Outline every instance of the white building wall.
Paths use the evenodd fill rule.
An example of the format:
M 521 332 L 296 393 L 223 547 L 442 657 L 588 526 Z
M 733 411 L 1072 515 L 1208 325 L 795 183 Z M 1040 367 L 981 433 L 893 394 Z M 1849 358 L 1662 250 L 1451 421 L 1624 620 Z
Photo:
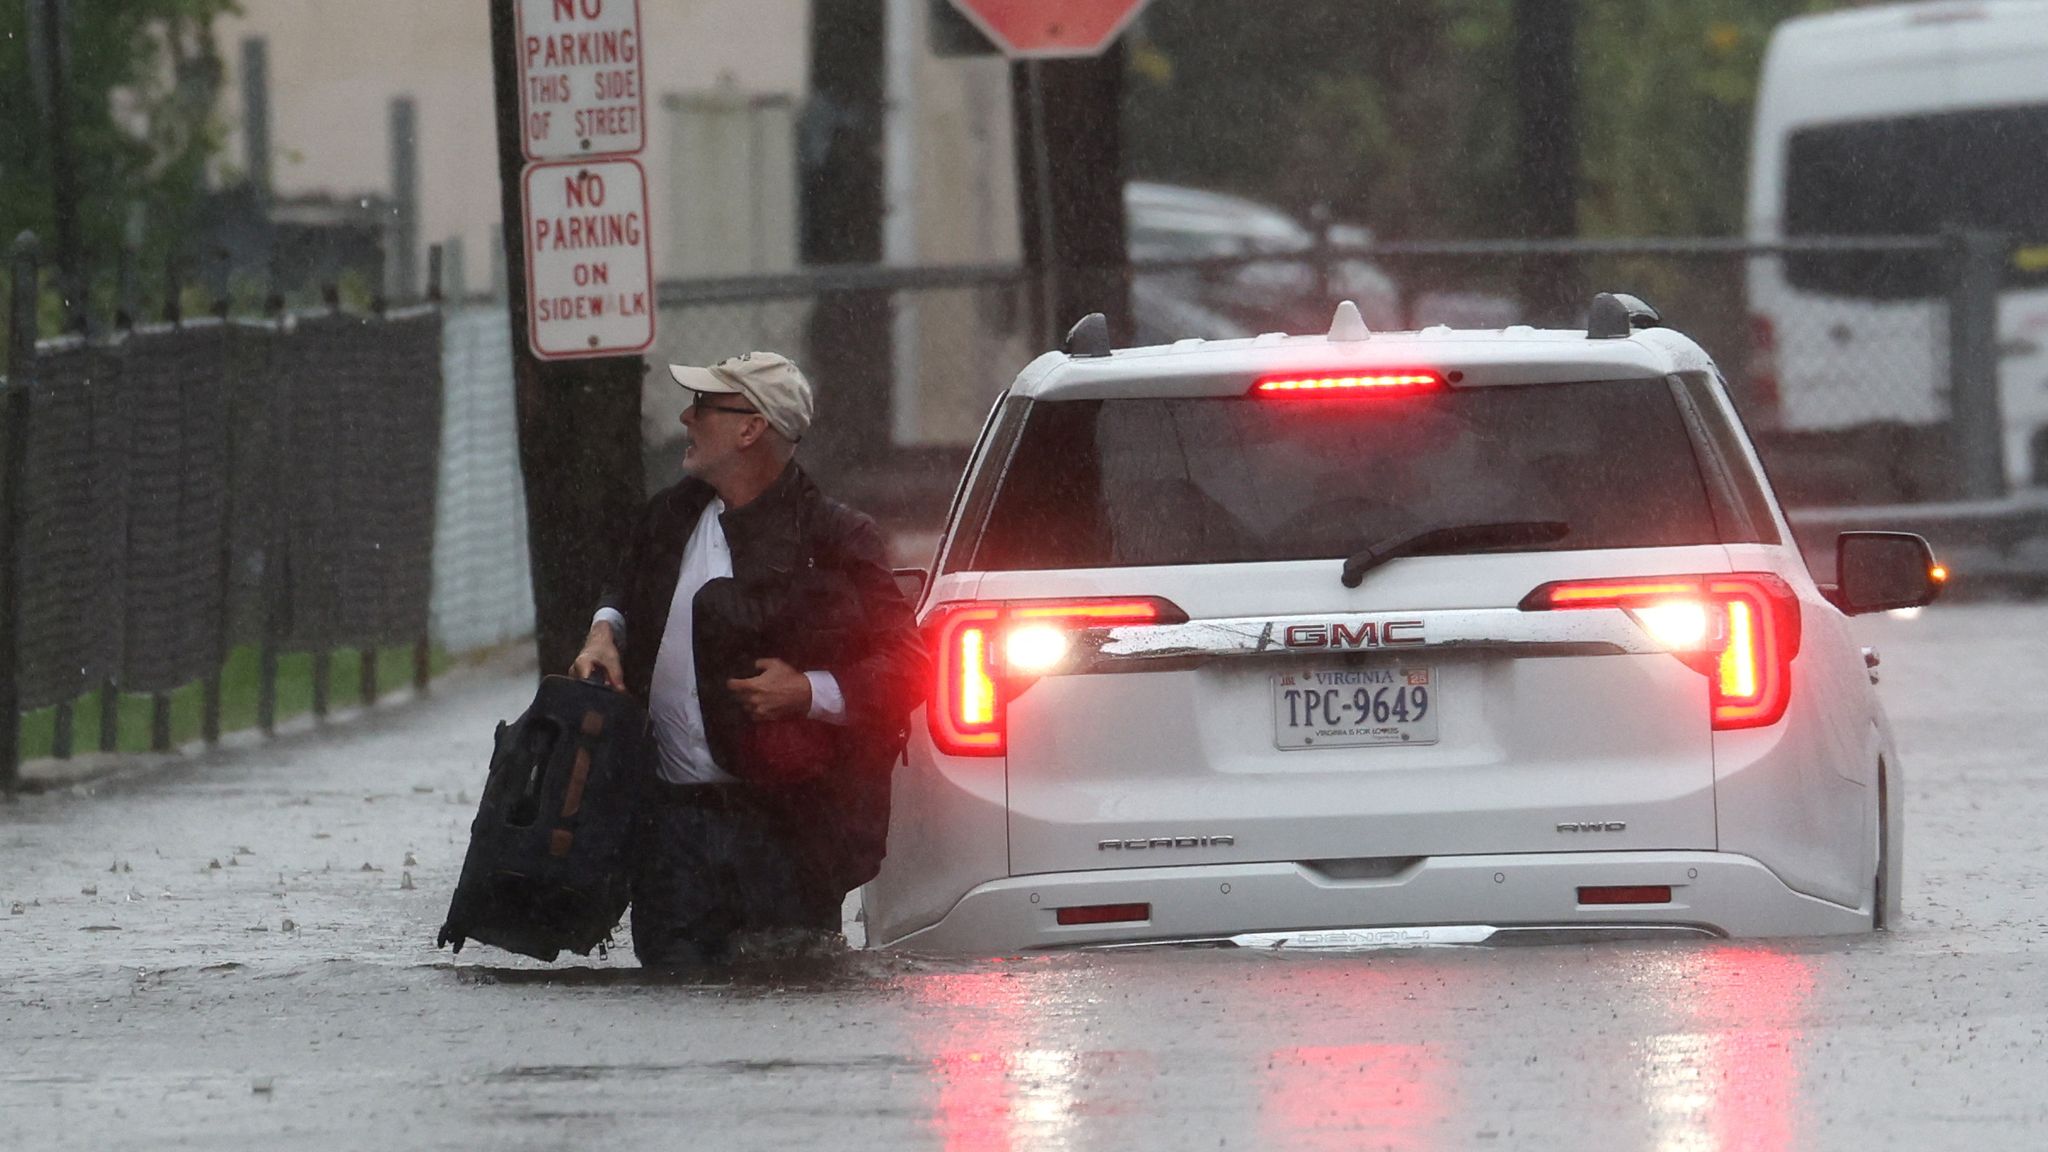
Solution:
M 239 167 L 243 156 L 239 45 L 245 37 L 262 36 L 268 43 L 273 188 L 281 195 L 363 195 L 390 192 L 389 108 L 391 99 L 408 94 L 417 102 L 422 284 L 426 246 L 460 235 L 468 262 L 464 278 L 473 286 L 488 283 L 500 216 L 488 6 L 481 0 L 241 0 L 241 14 L 220 19 L 216 34 L 229 74 L 222 88 L 223 116 L 229 132 L 223 163 Z M 672 142 L 659 117 L 664 95 L 723 91 L 801 99 L 808 73 L 808 0 L 642 0 L 650 122 L 645 153 L 652 204 L 669 205 Z M 659 214 L 655 218 L 657 276 L 671 275 Z

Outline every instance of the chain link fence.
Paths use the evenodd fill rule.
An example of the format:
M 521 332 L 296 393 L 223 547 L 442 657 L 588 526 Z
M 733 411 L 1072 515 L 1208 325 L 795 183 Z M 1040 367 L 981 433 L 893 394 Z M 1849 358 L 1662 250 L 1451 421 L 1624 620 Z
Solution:
M 1887 505 L 1995 496 L 2040 474 L 2048 415 L 2048 351 L 2032 380 L 1997 333 L 2002 245 L 1983 237 L 1808 239 L 1775 245 L 1716 239 L 1397 244 L 1139 263 L 1130 272 L 1130 314 L 1113 320 L 1139 344 L 1323 331 L 1337 300 L 1354 299 L 1373 328 L 1583 327 L 1585 308 L 1597 291 L 1630 292 L 1648 301 L 1716 358 L 1788 506 Z M 1032 321 L 1037 282 L 1017 267 L 834 269 L 775 276 L 663 283 L 658 352 L 671 362 L 704 363 L 754 347 L 784 351 L 803 364 L 818 389 L 820 413 L 808 459 L 890 504 L 916 495 L 916 507 L 902 509 L 912 527 L 931 527 L 957 472 L 931 480 L 931 463 L 962 459 L 996 391 L 1055 339 Z M 650 376 L 645 440 L 651 481 L 674 479 L 681 396 L 658 368 Z
M 437 524 L 432 556 L 431 633 L 435 643 L 448 651 L 463 652 L 492 647 L 532 635 L 534 610 L 524 489 L 518 454 L 509 315 L 504 300 L 479 300 L 449 306 L 444 313 L 441 368 L 444 385 Z
M 0 561 L 0 784 L 12 786 L 18 768 L 22 713 L 57 708 L 53 752 L 70 755 L 73 705 L 97 699 L 102 751 L 116 750 L 120 697 L 152 697 L 151 746 L 168 748 L 170 693 L 203 683 L 203 732 L 211 740 L 220 735 L 223 670 L 237 647 L 261 651 L 257 722 L 268 732 L 276 723 L 279 658 L 291 652 L 311 654 L 313 711 L 326 711 L 330 653 L 360 651 L 360 699 L 374 703 L 379 649 L 413 649 L 415 676 L 425 684 L 443 422 L 443 315 L 436 305 L 346 315 L 338 309 L 231 319 L 224 303 L 215 315 L 36 340 L 37 269 L 26 249 L 15 258 L 7 378 L 1 384 Z M 509 398 L 509 370 L 495 384 Z

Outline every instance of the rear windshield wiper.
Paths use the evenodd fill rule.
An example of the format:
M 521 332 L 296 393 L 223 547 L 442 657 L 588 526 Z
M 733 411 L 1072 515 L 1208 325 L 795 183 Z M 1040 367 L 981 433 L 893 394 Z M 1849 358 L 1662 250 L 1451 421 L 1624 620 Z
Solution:
M 1532 520 L 1441 526 L 1399 534 L 1375 544 L 1346 558 L 1342 573 L 1342 583 L 1349 588 L 1357 588 L 1368 571 L 1396 558 L 1460 548 L 1479 548 L 1552 543 L 1570 534 L 1569 526 L 1565 522 Z

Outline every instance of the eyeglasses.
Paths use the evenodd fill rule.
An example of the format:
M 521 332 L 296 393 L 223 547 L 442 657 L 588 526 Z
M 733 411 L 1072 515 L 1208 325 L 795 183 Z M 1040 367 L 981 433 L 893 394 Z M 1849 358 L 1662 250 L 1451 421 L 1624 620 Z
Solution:
M 705 411 L 710 411 L 750 415 L 760 415 L 756 409 L 749 407 L 741 407 L 718 405 L 707 402 L 707 398 L 712 393 L 698 392 L 693 392 L 692 409 L 700 412 Z

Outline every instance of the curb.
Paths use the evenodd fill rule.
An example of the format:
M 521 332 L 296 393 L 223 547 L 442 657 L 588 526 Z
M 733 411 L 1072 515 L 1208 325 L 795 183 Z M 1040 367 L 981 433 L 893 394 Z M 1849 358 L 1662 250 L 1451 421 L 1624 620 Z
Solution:
M 271 737 L 254 728 L 225 733 L 216 744 L 195 738 L 171 752 L 116 753 L 92 752 L 66 759 L 40 758 L 21 764 L 17 797 L 65 792 L 91 794 L 100 785 L 141 779 L 173 766 L 205 763 L 209 759 L 277 746 L 312 735 L 334 735 L 366 719 L 387 716 L 434 700 L 439 689 L 460 687 L 469 682 L 537 668 L 531 636 L 461 656 L 422 693 L 409 685 L 380 696 L 375 707 L 357 706 L 331 711 L 323 721 L 306 712 L 279 723 Z

